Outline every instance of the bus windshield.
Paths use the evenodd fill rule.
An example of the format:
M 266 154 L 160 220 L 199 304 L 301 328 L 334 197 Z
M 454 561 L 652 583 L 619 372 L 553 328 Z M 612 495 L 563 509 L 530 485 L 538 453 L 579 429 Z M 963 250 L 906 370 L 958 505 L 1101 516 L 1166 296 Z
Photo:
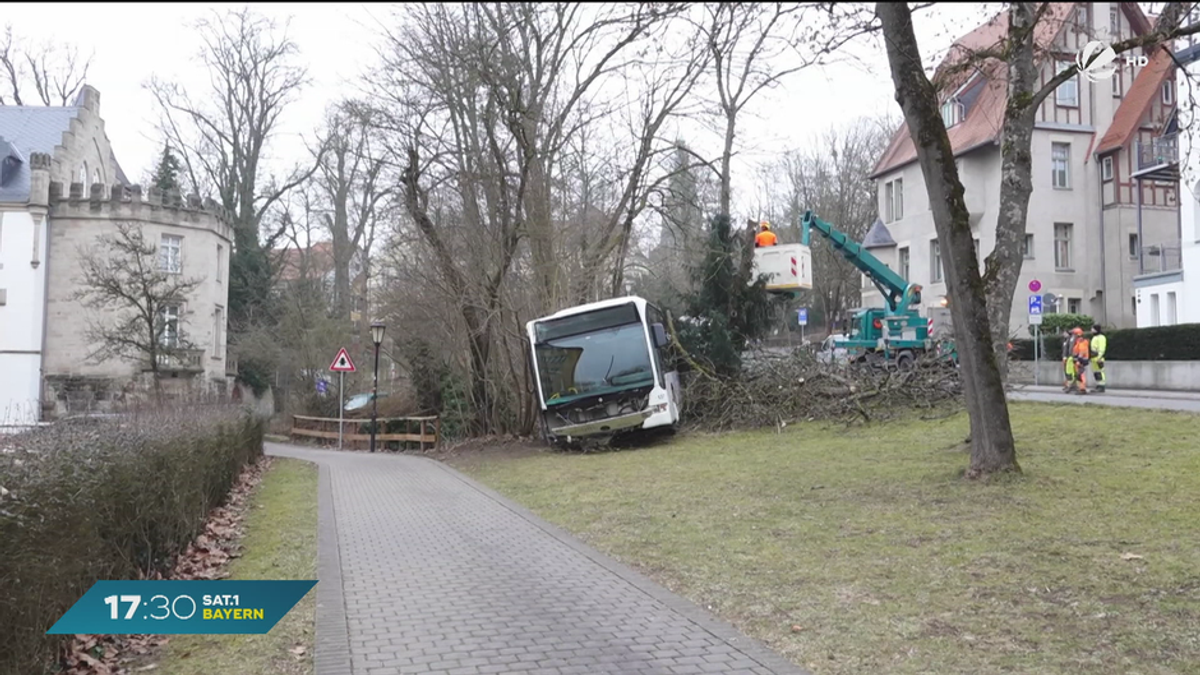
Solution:
M 645 328 L 635 306 L 628 305 L 540 323 L 537 327 L 538 343 L 535 350 L 541 388 L 548 404 L 562 403 L 578 398 L 616 392 L 654 384 L 654 376 Z

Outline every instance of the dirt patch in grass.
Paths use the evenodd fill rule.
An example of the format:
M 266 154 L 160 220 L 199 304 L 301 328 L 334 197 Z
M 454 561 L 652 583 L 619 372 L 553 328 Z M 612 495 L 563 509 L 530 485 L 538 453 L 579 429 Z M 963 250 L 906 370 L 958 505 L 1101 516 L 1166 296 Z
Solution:
M 245 536 L 242 542 L 242 556 L 229 563 L 230 579 L 316 579 L 317 547 L 317 466 L 296 459 L 272 458 L 270 466 L 254 496 L 244 522 Z M 232 675 L 313 675 L 312 656 L 315 632 L 315 589 L 308 594 L 266 635 L 173 635 L 161 653 L 131 669 L 148 668 L 147 672 L 174 675 L 207 675 L 213 673 Z
M 681 436 L 672 443 L 629 452 L 582 455 L 480 451 L 456 466 L 722 617 L 818 675 L 938 673 L 1141 673 L 1200 673 L 1200 537 L 1194 536 L 1200 513 L 1200 416 L 1139 410 L 1015 404 L 1011 408 L 1024 476 L 983 485 L 961 479 L 966 453 L 954 451 L 968 431 L 965 416 L 853 428 L 808 424 L 765 432 Z

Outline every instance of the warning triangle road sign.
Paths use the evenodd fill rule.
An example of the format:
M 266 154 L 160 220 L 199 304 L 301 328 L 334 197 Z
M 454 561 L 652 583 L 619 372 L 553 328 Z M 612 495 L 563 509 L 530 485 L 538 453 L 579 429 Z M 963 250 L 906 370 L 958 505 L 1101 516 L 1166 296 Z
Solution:
M 341 348 L 330 367 L 329 370 L 335 372 L 356 372 L 356 369 L 350 357 L 345 348 Z

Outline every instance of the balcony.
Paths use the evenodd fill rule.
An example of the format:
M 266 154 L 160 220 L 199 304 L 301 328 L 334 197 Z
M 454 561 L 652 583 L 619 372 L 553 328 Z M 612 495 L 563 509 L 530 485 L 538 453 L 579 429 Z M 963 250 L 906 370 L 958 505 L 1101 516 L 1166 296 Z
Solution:
M 1139 274 L 1158 274 L 1175 271 L 1182 269 L 1182 246 L 1177 244 L 1146 245 L 1141 252 L 1141 262 Z
M 1139 141 L 1136 144 L 1137 162 L 1138 168 L 1133 174 L 1134 178 L 1146 180 L 1171 181 L 1178 181 L 1180 177 L 1179 160 L 1178 133 L 1158 137 L 1147 143 Z
M 174 372 L 195 373 L 204 371 L 203 364 L 204 350 L 190 349 L 192 350 L 177 350 L 167 353 L 160 353 L 156 355 L 157 369 L 160 373 L 165 372 Z M 153 370 L 148 362 L 144 370 Z

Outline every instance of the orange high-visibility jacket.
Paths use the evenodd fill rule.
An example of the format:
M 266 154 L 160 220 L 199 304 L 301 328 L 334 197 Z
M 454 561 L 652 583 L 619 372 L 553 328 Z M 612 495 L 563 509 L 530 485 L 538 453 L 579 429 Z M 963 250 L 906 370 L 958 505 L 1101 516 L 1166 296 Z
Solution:
M 777 236 L 772 232 L 768 230 L 759 232 L 756 236 L 756 246 L 759 247 L 774 246 L 777 242 Z
M 1076 358 L 1083 359 L 1088 359 L 1090 356 L 1089 345 L 1089 341 L 1087 337 L 1077 337 L 1072 347 L 1073 353 Z

